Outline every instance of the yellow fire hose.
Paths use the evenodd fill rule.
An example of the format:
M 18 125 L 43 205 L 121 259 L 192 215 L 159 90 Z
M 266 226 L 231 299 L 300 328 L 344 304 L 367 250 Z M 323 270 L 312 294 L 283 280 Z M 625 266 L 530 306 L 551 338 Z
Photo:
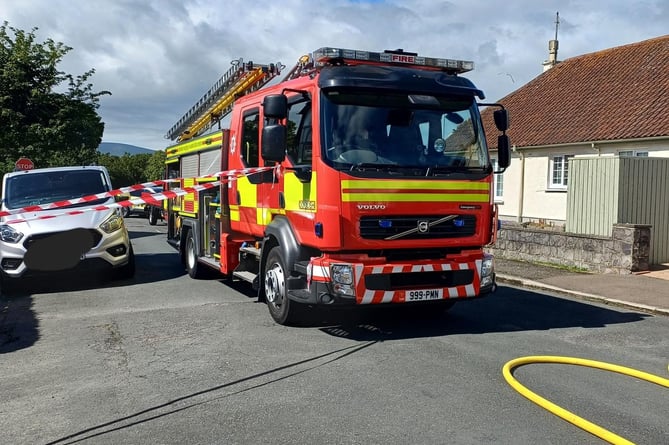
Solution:
M 508 361 L 503 368 L 503 375 L 508 384 L 526 398 L 557 416 L 606 441 L 613 444 L 631 444 L 633 443 L 599 426 L 568 411 L 533 392 L 521 384 L 513 376 L 513 369 L 519 366 L 537 363 L 544 363 L 563 364 L 590 367 L 626 375 L 669 388 L 669 380 L 658 376 L 634 369 L 608 363 L 571 357 L 551 356 L 527 356 Z

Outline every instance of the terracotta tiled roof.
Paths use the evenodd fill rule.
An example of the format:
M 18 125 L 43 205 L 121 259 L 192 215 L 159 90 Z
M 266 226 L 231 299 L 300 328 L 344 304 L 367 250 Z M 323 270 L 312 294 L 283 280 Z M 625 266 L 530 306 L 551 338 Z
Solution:
M 508 132 L 512 144 L 518 147 L 526 147 L 559 144 L 669 136 L 669 35 L 640 42 L 583 55 L 565 60 L 499 101 L 509 110 L 511 127 Z M 486 109 L 483 113 L 489 146 L 496 147 L 498 133 L 492 121 L 492 109 Z

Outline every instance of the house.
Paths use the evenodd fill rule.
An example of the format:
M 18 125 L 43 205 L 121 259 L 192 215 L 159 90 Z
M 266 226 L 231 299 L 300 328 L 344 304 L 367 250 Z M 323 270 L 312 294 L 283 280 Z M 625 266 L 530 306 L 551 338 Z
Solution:
M 573 157 L 635 156 L 642 157 L 669 157 L 669 35 L 575 57 L 559 62 L 551 55 L 553 61 L 540 76 L 498 101 L 509 110 L 511 125 L 509 132 L 513 149 L 511 165 L 503 175 L 496 175 L 495 196 L 501 219 L 524 223 L 535 222 L 545 225 L 564 226 L 567 216 L 567 199 L 569 183 L 569 159 Z M 488 129 L 488 142 L 494 159 L 497 141 L 492 118 L 492 109 L 485 109 L 483 113 L 484 126 Z

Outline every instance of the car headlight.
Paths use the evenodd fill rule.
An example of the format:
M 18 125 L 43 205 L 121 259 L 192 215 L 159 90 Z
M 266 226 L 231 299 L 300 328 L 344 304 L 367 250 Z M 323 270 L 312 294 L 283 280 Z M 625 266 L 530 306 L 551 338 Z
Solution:
M 122 216 L 118 212 L 114 212 L 102 223 L 98 226 L 106 233 L 112 233 L 116 231 L 121 229 L 124 225 Z
M 18 243 L 24 235 L 9 225 L 0 225 L 0 238 L 3 242 L 14 243 Z

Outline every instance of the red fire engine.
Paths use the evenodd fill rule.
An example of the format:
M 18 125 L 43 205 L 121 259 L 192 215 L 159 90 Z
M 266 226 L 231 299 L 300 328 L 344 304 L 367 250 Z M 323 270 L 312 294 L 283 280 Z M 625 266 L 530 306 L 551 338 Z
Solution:
M 282 64 L 260 65 L 238 61 L 166 135 L 177 143 L 166 149 L 166 176 L 178 180 L 172 188 L 222 183 L 167 202 L 168 242 L 178 249 L 187 272 L 194 278 L 210 267 L 227 276 L 251 282 L 276 322 L 287 325 L 298 321 L 308 306 L 400 304 L 448 307 L 461 300 L 486 294 L 496 288 L 492 258 L 483 248 L 494 241 L 497 222 L 492 190 L 493 176 L 509 166 L 508 112 L 500 105 L 476 103 L 485 95 L 461 74 L 473 69 L 473 62 L 423 57 L 400 50 L 375 52 L 322 47 L 304 58 L 278 82 Z M 480 105 L 498 107 L 494 114 L 499 134 L 497 165 L 501 170 L 494 172 L 479 113 Z M 229 122 L 225 129 L 212 130 L 226 115 Z M 232 176 L 231 171 L 256 172 Z

